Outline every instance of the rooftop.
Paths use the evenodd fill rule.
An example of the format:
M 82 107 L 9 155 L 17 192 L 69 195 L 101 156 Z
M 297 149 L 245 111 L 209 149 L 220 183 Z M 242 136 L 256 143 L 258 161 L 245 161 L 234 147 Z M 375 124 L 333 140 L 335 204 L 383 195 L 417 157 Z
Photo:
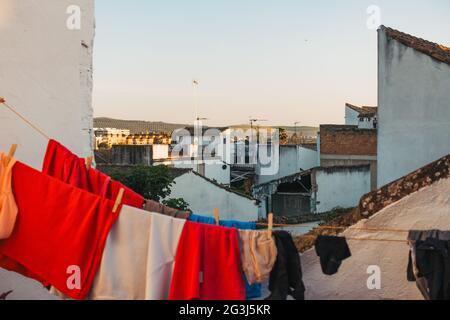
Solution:
M 401 43 L 406 46 L 414 49 L 433 58 L 434 59 L 445 63 L 450 64 L 450 48 L 440 44 L 435 43 L 413 36 L 385 26 L 381 26 L 380 30 L 385 32 L 388 38 L 393 39 Z
M 350 108 L 355 111 L 359 113 L 359 116 L 367 117 L 371 117 L 376 116 L 376 115 L 378 111 L 378 107 L 370 106 L 361 106 L 361 107 L 348 103 L 346 103 L 346 107 Z
M 320 125 L 320 132 L 325 132 L 323 131 L 332 132 L 339 132 L 352 131 L 361 133 L 366 132 L 364 131 L 371 132 L 376 131 L 376 129 L 370 129 L 360 128 L 356 125 L 343 125 L 327 124 L 323 124 L 325 125 Z

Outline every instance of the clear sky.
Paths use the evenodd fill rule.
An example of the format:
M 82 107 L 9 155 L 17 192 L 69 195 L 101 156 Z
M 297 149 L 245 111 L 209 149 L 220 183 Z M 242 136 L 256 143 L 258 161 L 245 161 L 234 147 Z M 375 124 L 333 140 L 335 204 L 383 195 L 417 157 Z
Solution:
M 313 125 L 344 122 L 344 102 L 360 105 L 377 105 L 377 44 L 376 31 L 367 27 L 367 7 L 377 5 L 381 10 L 381 23 L 407 33 L 450 46 L 450 1 L 446 0 L 378 0 L 314 1 L 286 0 L 96 0 L 96 34 L 94 50 L 94 116 L 107 116 L 123 119 L 191 123 L 195 117 L 192 79 L 198 79 L 198 101 L 199 115 L 210 119 L 206 124 L 217 125 L 247 123 L 250 116 L 269 120 L 268 124 L 291 125 L 297 121 L 304 125 Z

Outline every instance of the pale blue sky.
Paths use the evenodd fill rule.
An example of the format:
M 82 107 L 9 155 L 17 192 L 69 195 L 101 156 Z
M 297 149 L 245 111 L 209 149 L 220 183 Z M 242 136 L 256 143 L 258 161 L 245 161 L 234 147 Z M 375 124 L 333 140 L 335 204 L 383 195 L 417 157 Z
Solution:
M 96 0 L 96 35 L 94 51 L 94 104 L 95 116 L 107 116 L 125 119 L 190 123 L 195 118 L 192 79 L 199 79 L 198 95 L 199 115 L 210 119 L 208 125 L 247 123 L 250 116 L 270 120 L 269 124 L 290 125 L 299 120 L 303 125 L 317 125 L 321 123 L 342 123 L 344 119 L 344 103 L 348 102 L 360 105 L 377 105 L 377 44 L 376 31 L 367 29 L 367 7 L 374 4 L 380 7 L 382 24 L 450 47 L 450 2 L 446 0 L 417 1 L 413 0 L 380 1 L 350 0 L 342 1 L 254 0 Z

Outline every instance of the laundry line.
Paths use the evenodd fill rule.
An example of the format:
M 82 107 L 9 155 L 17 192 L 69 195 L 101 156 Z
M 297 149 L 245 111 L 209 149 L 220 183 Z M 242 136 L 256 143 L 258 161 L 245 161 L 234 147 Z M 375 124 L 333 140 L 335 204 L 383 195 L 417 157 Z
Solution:
M 50 140 L 50 138 L 45 132 L 35 125 L 29 120 L 15 109 L 15 108 L 8 104 L 4 98 L 2 97 L 0 97 L 0 104 L 2 104 L 6 107 L 12 112 L 16 115 L 23 121 L 27 124 L 33 129 L 41 135 L 48 140 Z
M 408 240 L 396 239 L 387 239 L 379 238 L 381 239 L 375 238 L 363 238 L 347 237 L 343 237 L 347 240 L 360 241 L 372 241 L 389 242 L 393 242 L 408 243 Z M 298 237 L 309 238 L 314 240 L 317 239 L 318 236 L 312 235 L 303 235 Z
M 309 229 L 330 230 L 330 229 L 339 230 L 343 229 L 347 230 L 368 231 L 376 232 L 379 231 L 389 232 L 406 233 L 410 231 L 410 230 L 399 229 L 377 228 L 373 228 L 365 227 L 367 228 L 360 227 L 356 227 L 334 226 L 320 226 L 301 224 L 278 224 L 274 223 L 272 227 L 292 227 L 305 228 Z M 268 225 L 267 223 L 257 223 L 258 226 L 264 226 L 264 227 Z

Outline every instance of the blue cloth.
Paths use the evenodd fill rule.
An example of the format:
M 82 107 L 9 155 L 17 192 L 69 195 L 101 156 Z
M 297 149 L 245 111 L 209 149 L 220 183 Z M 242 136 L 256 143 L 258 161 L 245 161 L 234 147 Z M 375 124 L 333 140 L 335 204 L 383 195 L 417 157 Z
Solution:
M 231 220 L 220 220 L 219 225 L 224 227 L 233 228 L 244 230 L 256 230 L 256 222 L 246 222 Z M 256 284 L 250 285 L 247 280 L 245 274 L 243 275 L 246 289 L 246 299 L 252 299 L 261 297 L 262 293 L 261 284 Z M 191 214 L 188 221 L 213 225 L 215 224 L 215 219 L 212 217 L 208 217 L 195 214 Z
M 199 215 L 193 214 L 191 214 L 188 220 L 192 222 L 207 224 L 214 225 L 215 223 L 215 219 L 212 217 L 207 217 Z

